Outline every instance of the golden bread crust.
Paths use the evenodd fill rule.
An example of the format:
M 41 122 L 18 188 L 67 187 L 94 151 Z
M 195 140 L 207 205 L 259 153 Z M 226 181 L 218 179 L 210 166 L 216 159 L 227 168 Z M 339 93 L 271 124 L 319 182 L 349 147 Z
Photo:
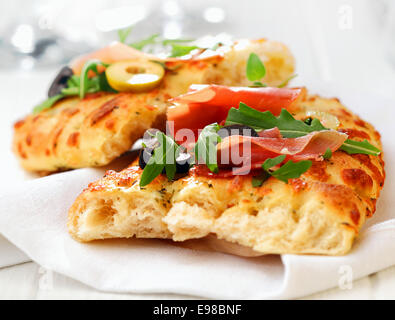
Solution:
M 153 126 L 162 117 L 166 107 L 164 103 L 154 104 L 155 96 L 143 96 L 127 93 L 117 94 L 101 93 L 88 96 L 82 100 L 75 98 L 66 99 L 58 103 L 55 107 L 35 115 L 31 115 L 24 119 L 24 123 L 15 129 L 14 144 L 14 151 L 19 156 L 21 165 L 27 170 L 36 171 L 56 171 L 69 168 L 87 167 L 105 165 L 129 149 L 132 144 L 143 134 L 146 129 Z M 147 104 L 141 103 L 143 99 Z
M 378 157 L 365 155 L 351 155 L 337 150 L 329 160 L 314 161 L 312 167 L 298 179 L 292 179 L 286 184 L 272 177 L 259 188 L 252 188 L 251 176 L 238 176 L 231 178 L 213 178 L 197 175 L 193 168 L 186 177 L 170 182 L 162 175 L 143 188 L 138 187 L 142 170 L 134 165 L 120 172 L 109 171 L 104 178 L 90 184 L 77 199 L 69 211 L 69 231 L 74 238 L 81 241 L 119 237 L 163 238 L 177 241 L 204 238 L 213 234 L 218 238 L 247 247 L 264 254 L 316 254 L 339 255 L 347 253 L 365 220 L 375 212 L 375 205 L 383 186 L 385 175 L 382 154 Z M 306 118 L 306 112 L 315 111 L 320 117 L 325 112 L 336 115 L 340 122 L 339 130 L 346 132 L 355 140 L 367 139 L 381 149 L 380 136 L 372 126 L 347 110 L 337 99 L 327 99 L 316 96 L 308 96 L 291 111 L 298 119 Z

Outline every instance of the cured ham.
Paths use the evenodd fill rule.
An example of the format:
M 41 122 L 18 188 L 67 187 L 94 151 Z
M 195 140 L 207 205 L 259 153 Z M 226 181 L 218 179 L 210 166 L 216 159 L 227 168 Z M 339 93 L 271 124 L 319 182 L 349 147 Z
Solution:
M 147 59 L 147 54 L 133 48 L 124 44 L 117 42 L 111 44 L 94 52 L 81 56 L 73 60 L 70 65 L 75 75 L 79 75 L 84 65 L 88 60 L 95 59 L 99 60 L 105 63 L 112 63 L 123 60 L 136 59 Z
M 258 134 L 260 137 L 265 138 L 280 138 L 282 137 L 280 131 L 277 127 L 273 127 L 275 128 L 260 131 Z
M 167 115 L 168 121 L 174 121 L 174 133 L 183 128 L 187 128 L 195 131 L 215 122 L 219 123 L 225 119 L 230 109 L 239 107 L 240 101 L 255 109 L 261 111 L 270 111 L 275 115 L 279 115 L 282 109 L 290 109 L 292 106 L 305 97 L 306 93 L 305 88 L 287 88 L 265 87 L 254 88 L 246 87 L 230 87 L 218 85 L 192 85 L 187 93 L 169 101 L 175 102 L 176 104 L 168 108 Z
M 286 160 L 305 160 L 309 159 L 321 161 L 324 153 L 329 149 L 333 152 L 337 150 L 344 142 L 349 137 L 345 134 L 334 130 L 326 130 L 313 132 L 304 136 L 295 138 L 269 137 L 254 137 L 234 135 L 224 138 L 217 146 L 217 153 L 220 167 L 230 167 L 245 166 L 247 162 L 251 168 L 255 168 L 254 165 L 263 163 L 266 159 L 275 157 L 279 155 L 286 155 Z M 275 129 L 270 129 L 269 135 L 278 134 Z

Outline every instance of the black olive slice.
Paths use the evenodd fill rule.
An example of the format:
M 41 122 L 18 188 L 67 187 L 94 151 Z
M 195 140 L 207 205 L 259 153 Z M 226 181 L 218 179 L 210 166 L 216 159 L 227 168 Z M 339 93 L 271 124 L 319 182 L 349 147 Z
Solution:
M 147 164 L 153 153 L 153 149 L 147 148 L 145 148 L 141 150 L 139 156 L 139 167 L 142 169 L 144 169 Z
M 186 173 L 189 171 L 192 158 L 190 154 L 185 152 L 179 154 L 176 160 L 176 173 Z
M 160 131 L 161 130 L 151 128 L 147 130 L 146 130 L 143 136 L 142 141 L 142 145 L 148 148 L 153 149 L 154 149 L 160 145 L 159 142 L 156 137 L 156 133 Z
M 192 156 L 188 153 L 184 153 L 184 152 L 179 154 L 176 160 L 176 173 L 180 173 L 180 174 L 188 172 L 190 168 L 190 164 L 192 160 Z M 145 148 L 140 151 L 139 158 L 139 168 L 144 169 L 151 157 L 153 153 L 153 149 L 149 148 Z M 165 174 L 165 169 L 161 172 Z
M 64 66 L 59 72 L 53 81 L 49 89 L 48 93 L 48 97 L 51 97 L 61 93 L 62 89 L 66 88 L 68 79 L 73 75 L 73 72 L 71 68 L 67 66 Z
M 218 135 L 222 138 L 233 135 L 241 135 L 255 137 L 259 137 L 258 133 L 252 128 L 246 125 L 245 125 L 233 124 L 235 125 L 231 125 L 225 126 L 218 131 Z

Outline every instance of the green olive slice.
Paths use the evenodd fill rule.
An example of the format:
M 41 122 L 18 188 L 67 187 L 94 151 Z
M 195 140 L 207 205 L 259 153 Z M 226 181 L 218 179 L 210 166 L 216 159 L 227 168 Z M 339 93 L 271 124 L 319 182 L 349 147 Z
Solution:
M 148 60 L 125 60 L 110 65 L 106 70 L 107 81 L 112 88 L 118 91 L 144 92 L 149 91 L 158 86 L 163 78 L 165 71 L 163 67 L 159 64 Z

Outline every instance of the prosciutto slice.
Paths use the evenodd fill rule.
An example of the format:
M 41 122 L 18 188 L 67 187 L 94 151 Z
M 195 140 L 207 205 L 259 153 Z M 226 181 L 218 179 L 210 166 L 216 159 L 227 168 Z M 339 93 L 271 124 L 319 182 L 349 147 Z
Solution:
M 323 155 L 328 148 L 333 152 L 337 150 L 344 142 L 348 138 L 347 134 L 342 133 L 334 130 L 326 130 L 322 131 L 316 131 L 301 137 L 295 138 L 269 137 L 252 137 L 235 135 L 224 138 L 217 146 L 217 155 L 219 160 L 220 166 L 225 167 L 245 166 L 248 162 L 251 168 L 255 168 L 255 166 L 263 163 L 266 159 L 275 157 L 279 155 L 286 155 L 286 160 L 297 160 L 297 161 L 310 159 L 319 161 L 323 159 Z M 270 135 L 276 134 L 276 130 L 271 129 Z
M 282 136 L 279 129 L 276 126 L 275 128 L 263 130 L 258 133 L 259 136 L 263 138 L 281 138 Z
M 206 60 L 209 59 L 219 58 L 223 55 L 222 50 L 213 51 L 211 50 L 199 50 L 196 54 L 178 58 L 163 58 L 137 50 L 125 44 L 117 42 L 115 42 L 107 46 L 91 53 L 80 56 L 73 60 L 70 64 L 70 66 L 73 70 L 74 74 L 79 75 L 84 65 L 88 60 L 97 59 L 106 63 L 112 63 L 124 60 L 129 60 L 138 59 L 159 61 L 170 64 L 188 61 Z

